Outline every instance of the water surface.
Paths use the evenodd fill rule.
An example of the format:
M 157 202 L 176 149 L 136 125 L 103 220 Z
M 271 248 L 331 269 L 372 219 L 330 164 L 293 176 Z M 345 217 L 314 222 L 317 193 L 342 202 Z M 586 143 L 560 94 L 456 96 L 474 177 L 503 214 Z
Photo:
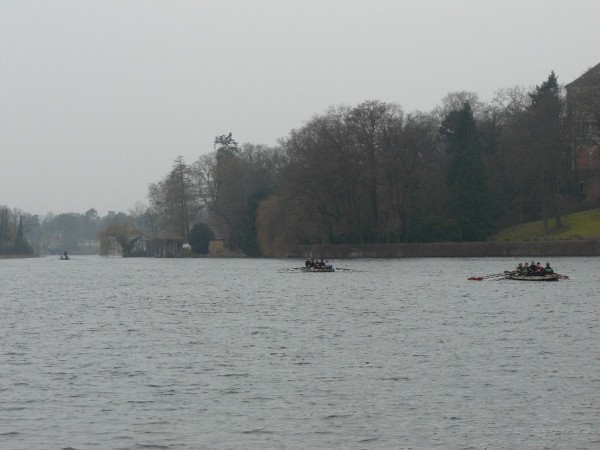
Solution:
M 69 262 L 51 258 L 0 261 L 1 292 L 0 339 L 0 449 L 58 448 L 89 449 L 184 448 L 234 449 L 245 448 L 523 448 L 600 448 L 600 355 L 598 329 L 600 289 L 598 258 L 553 258 L 552 266 L 572 279 L 555 283 L 528 283 L 504 280 L 468 281 L 469 276 L 499 273 L 519 262 L 502 258 L 357 260 L 334 261 L 336 273 L 301 273 L 299 260 L 204 259 L 129 259 L 74 256 Z

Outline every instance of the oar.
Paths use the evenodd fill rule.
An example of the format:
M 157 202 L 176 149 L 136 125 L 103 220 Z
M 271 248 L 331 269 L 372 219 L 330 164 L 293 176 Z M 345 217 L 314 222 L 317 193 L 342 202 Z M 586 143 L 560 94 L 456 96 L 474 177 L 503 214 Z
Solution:
M 481 281 L 485 279 L 498 277 L 502 277 L 506 275 L 506 273 L 502 272 L 504 273 L 485 275 L 487 276 L 475 277 L 471 277 L 467 279 L 470 280 Z
M 565 275 L 557 274 L 558 278 L 561 279 L 570 279 L 569 276 Z

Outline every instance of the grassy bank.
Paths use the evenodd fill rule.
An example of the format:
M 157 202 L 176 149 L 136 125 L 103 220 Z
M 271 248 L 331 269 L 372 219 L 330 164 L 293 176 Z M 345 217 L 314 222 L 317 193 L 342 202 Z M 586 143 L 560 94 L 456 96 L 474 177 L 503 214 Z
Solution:
M 543 221 L 538 221 L 512 227 L 504 230 L 492 236 L 489 240 L 494 241 L 511 241 L 554 240 L 593 239 L 600 239 L 600 209 L 595 209 L 577 213 L 562 217 L 562 227 L 557 229 L 554 225 L 554 219 L 549 220 L 549 228 L 547 232 L 544 229 Z

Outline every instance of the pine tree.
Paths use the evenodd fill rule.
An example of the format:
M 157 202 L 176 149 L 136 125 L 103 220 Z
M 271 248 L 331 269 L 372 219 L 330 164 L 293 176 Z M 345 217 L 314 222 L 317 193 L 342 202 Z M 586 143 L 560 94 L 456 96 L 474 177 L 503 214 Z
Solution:
M 545 230 L 549 228 L 548 220 L 552 213 L 555 217 L 557 229 L 561 227 L 561 211 L 562 199 L 569 195 L 569 187 L 574 183 L 570 179 L 570 155 L 566 141 L 566 133 L 564 119 L 564 109 L 557 77 L 552 70 L 547 79 L 530 94 L 531 105 L 528 111 L 529 150 L 530 156 L 535 161 L 538 179 L 536 181 L 541 187 L 538 200 L 542 203 L 542 216 Z
M 547 80 L 543 82 L 540 86 L 536 86 L 535 92 L 529 94 L 530 100 L 531 98 L 533 108 L 537 107 L 545 98 L 552 97 L 558 97 L 559 91 L 558 78 L 552 70 Z
M 473 241 L 485 239 L 489 230 L 489 199 L 486 174 L 482 154 L 482 148 L 476 124 L 471 107 L 468 103 L 464 103 L 462 109 L 450 111 L 443 121 L 440 132 L 442 139 L 445 143 L 449 159 L 446 174 L 450 200 L 450 207 L 449 216 L 456 221 L 461 232 L 462 240 L 467 241 Z
M 30 245 L 24 236 L 24 232 L 23 219 L 21 215 L 19 215 L 19 221 L 17 229 L 17 233 L 15 238 L 14 249 L 14 253 L 20 255 L 24 255 L 34 253 Z

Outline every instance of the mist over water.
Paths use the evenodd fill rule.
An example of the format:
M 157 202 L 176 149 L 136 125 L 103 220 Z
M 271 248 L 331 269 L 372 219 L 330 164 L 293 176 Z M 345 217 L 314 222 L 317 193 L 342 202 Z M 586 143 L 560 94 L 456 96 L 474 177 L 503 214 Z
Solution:
M 555 270 L 572 278 L 555 283 L 531 283 L 511 281 L 468 281 L 467 277 L 497 273 L 514 267 L 519 260 L 509 258 L 356 260 L 334 261 L 336 273 L 300 273 L 301 260 L 216 259 L 129 259 L 74 256 L 69 262 L 54 257 L 0 261 L 0 449 L 59 448 L 89 449 L 184 448 L 234 449 L 243 448 L 600 448 L 600 349 L 598 343 L 599 298 L 598 258 L 551 258 Z

